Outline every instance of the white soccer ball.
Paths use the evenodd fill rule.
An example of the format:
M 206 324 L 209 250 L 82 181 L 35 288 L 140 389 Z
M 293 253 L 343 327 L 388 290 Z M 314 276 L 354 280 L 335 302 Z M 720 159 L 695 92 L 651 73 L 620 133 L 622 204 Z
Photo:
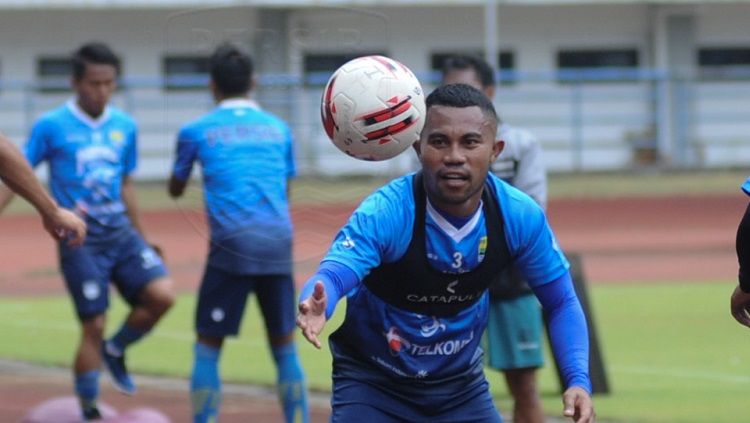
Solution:
M 387 57 L 374 55 L 356 58 L 342 65 L 330 78 L 323 93 L 321 104 L 321 117 L 326 133 L 336 147 L 348 155 L 361 160 L 380 161 L 394 157 L 410 147 L 418 139 L 424 124 L 426 106 L 422 88 L 418 80 L 408 68 L 397 61 Z

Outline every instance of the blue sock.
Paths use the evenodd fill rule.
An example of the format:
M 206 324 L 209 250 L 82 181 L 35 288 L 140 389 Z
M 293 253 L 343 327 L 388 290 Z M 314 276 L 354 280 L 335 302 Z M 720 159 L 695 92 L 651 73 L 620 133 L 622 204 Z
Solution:
M 278 372 L 278 379 L 277 383 L 279 398 L 282 405 L 286 423 L 308 422 L 309 414 L 307 400 L 307 395 L 304 376 L 299 360 L 294 342 L 282 346 L 272 347 L 273 357 L 276 363 Z
M 218 370 L 218 363 L 220 350 L 197 342 L 194 347 L 194 364 L 191 379 L 191 398 L 193 413 L 193 423 L 202 423 L 217 422 L 218 411 L 221 400 L 221 382 Z
M 122 354 L 129 345 L 141 339 L 147 332 L 142 330 L 133 328 L 124 323 L 123 323 L 119 330 L 108 342 L 114 348 Z
M 99 382 L 100 370 L 91 370 L 84 373 L 75 375 L 74 383 L 76 395 L 78 396 L 82 411 L 95 407 L 99 394 Z

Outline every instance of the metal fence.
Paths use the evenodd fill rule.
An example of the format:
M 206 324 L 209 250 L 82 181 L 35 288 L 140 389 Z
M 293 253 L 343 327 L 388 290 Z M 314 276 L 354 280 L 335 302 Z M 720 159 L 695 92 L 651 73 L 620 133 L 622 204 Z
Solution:
M 529 129 L 541 140 L 548 170 L 561 172 L 630 169 L 644 167 L 685 168 L 713 168 L 746 166 L 750 160 L 750 69 L 740 68 L 716 74 L 672 74 L 656 70 L 589 70 L 565 72 L 526 72 L 498 73 L 500 83 L 495 102 L 502 119 L 511 124 Z M 296 137 L 296 152 L 300 174 L 312 175 L 369 174 L 396 173 L 414 168 L 416 162 L 411 151 L 383 163 L 360 162 L 338 152 L 326 138 L 319 121 L 319 100 L 328 75 L 320 74 L 303 78 L 286 75 L 267 75 L 260 78 L 255 98 L 267 109 L 288 121 Z M 213 107 L 204 76 L 171 81 L 153 77 L 131 77 L 123 80 L 114 102 L 134 116 L 140 127 L 140 162 L 138 177 L 142 179 L 161 179 L 167 176 L 171 163 L 175 136 L 180 126 Z M 0 129 L 20 144 L 40 114 L 57 106 L 71 96 L 64 81 L 42 84 L 23 81 L 0 80 Z M 429 93 L 437 80 L 437 74 L 418 75 Z

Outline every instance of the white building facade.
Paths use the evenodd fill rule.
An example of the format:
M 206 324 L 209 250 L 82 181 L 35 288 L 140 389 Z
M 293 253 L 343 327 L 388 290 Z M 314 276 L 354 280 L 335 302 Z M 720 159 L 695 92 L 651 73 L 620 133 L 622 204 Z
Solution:
M 337 152 L 322 135 L 318 107 L 324 78 L 343 60 L 362 54 L 383 53 L 408 65 L 431 90 L 440 58 L 456 52 L 484 54 L 500 71 L 501 82 L 495 102 L 504 121 L 532 130 L 543 142 L 546 163 L 551 171 L 619 170 L 635 166 L 700 167 L 742 166 L 750 161 L 750 30 L 750 2 L 709 1 L 698 3 L 588 1 L 392 1 L 214 1 L 211 8 L 198 1 L 0 1 L 0 128 L 15 140 L 22 141 L 36 116 L 71 96 L 64 88 L 66 58 L 79 44 L 96 39 L 110 44 L 123 60 L 124 87 L 117 95 L 117 102 L 135 116 L 141 127 L 141 178 L 161 178 L 167 176 L 177 127 L 211 108 L 211 100 L 200 75 L 205 72 L 205 58 L 220 41 L 229 40 L 247 48 L 253 55 L 261 77 L 257 96 L 263 105 L 287 119 L 295 129 L 299 166 L 303 173 L 355 173 L 405 170 L 414 164 L 410 152 L 384 163 L 364 165 Z M 188 87 L 169 81 L 186 75 Z

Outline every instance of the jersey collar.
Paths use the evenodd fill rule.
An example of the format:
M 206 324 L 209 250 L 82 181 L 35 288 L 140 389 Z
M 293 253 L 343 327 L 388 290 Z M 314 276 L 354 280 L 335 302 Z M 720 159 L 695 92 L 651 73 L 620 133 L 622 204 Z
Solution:
M 71 113 L 80 121 L 93 129 L 96 129 L 103 125 L 109 119 L 111 112 L 109 106 L 106 106 L 102 114 L 98 118 L 94 119 L 83 110 L 77 103 L 76 98 L 67 101 L 67 106 Z
M 246 98 L 232 98 L 221 101 L 218 105 L 219 108 L 247 108 L 260 109 L 260 105 L 256 101 Z

